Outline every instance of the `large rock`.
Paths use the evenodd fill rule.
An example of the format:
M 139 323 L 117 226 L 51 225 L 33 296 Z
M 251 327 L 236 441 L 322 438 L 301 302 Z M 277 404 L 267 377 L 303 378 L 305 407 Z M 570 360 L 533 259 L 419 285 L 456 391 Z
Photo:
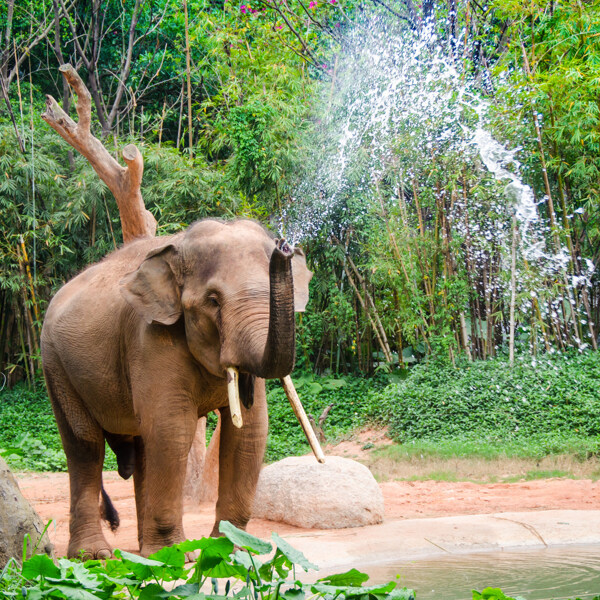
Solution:
M 303 457 L 290 457 L 265 467 L 261 473 L 254 503 L 253 516 L 307 528 L 329 529 L 364 526 L 382 522 L 384 515 L 384 505 L 382 492 L 368 468 L 353 460 L 333 456 L 327 457 L 324 464 L 318 463 L 312 455 Z
M 52 546 L 46 533 L 42 538 L 44 526 L 37 514 L 22 494 L 16 480 L 10 471 L 4 460 L 0 456 L 0 569 L 4 566 L 11 557 L 21 560 L 23 552 L 23 541 L 26 534 L 30 534 L 32 543 L 28 547 L 28 555 L 31 555 L 32 547 L 37 547 L 37 552 L 42 553 L 52 554 Z

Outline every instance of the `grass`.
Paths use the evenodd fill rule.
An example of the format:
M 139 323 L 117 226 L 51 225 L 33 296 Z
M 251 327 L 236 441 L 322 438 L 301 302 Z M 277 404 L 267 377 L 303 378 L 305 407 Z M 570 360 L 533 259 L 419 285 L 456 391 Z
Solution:
M 476 483 L 506 483 L 551 478 L 589 479 L 596 480 L 600 478 L 600 462 L 584 441 L 574 438 L 560 442 L 538 439 L 536 444 L 532 439 L 528 444 L 520 444 L 518 439 L 501 448 L 494 444 L 477 442 L 470 440 L 421 440 L 413 443 L 380 445 L 367 452 L 358 452 L 353 456 L 368 466 L 378 481 L 398 480 L 405 481 L 431 480 L 440 481 L 468 481 Z
M 538 460 L 550 455 L 568 455 L 581 462 L 598 457 L 599 442 L 598 438 L 589 438 L 577 436 L 547 435 L 541 435 L 536 437 L 505 440 L 460 438 L 446 439 L 427 439 L 413 440 L 405 443 L 382 446 L 373 450 L 373 457 L 398 461 L 417 458 L 455 459 L 460 458 L 494 460 L 512 458 L 531 459 Z

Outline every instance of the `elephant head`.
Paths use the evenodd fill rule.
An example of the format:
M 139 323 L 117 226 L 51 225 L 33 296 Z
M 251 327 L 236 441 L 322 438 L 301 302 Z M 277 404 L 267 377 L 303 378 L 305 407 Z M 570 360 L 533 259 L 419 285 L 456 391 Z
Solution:
M 246 220 L 226 222 L 206 220 L 192 225 L 188 230 L 173 237 L 149 253 L 139 267 L 121 281 L 121 293 L 138 314 L 149 324 L 173 325 L 183 319 L 189 351 L 198 363 L 215 376 L 224 377 L 230 367 L 242 372 L 241 385 L 244 404 L 251 404 L 252 377 L 282 378 L 293 370 L 295 354 L 294 311 L 303 311 L 308 300 L 308 285 L 312 274 L 307 268 L 303 252 L 293 249 L 283 240 L 274 240 L 257 222 Z

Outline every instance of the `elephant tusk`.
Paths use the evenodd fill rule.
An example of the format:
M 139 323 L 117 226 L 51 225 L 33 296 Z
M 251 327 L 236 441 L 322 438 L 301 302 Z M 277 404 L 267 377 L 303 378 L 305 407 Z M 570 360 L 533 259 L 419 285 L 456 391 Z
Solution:
M 227 374 L 227 381 L 229 404 L 232 420 L 235 427 L 242 428 L 243 422 L 241 411 L 239 391 L 239 374 L 237 369 L 232 367 L 226 368 Z
M 295 414 L 302 427 L 313 452 L 318 462 L 325 463 L 325 457 L 319 442 L 309 421 L 293 383 L 289 375 L 281 379 L 282 385 Z

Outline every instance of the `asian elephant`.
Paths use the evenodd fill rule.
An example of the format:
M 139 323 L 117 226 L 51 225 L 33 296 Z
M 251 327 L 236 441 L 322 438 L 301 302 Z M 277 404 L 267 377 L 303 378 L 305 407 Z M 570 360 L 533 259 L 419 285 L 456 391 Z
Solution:
M 182 525 L 183 489 L 187 458 L 199 417 L 217 409 L 221 412 L 219 487 L 214 536 L 222 519 L 244 528 L 248 521 L 265 448 L 268 423 L 264 379 L 287 376 L 294 366 L 294 310 L 303 310 L 308 300 L 308 285 L 311 275 L 302 252 L 269 235 L 258 223 L 248 220 L 222 221 L 205 219 L 172 236 L 140 239 L 129 243 L 75 277 L 58 291 L 48 307 L 42 331 L 43 370 L 68 462 L 71 495 L 69 556 L 108 557 L 112 552 L 101 530 L 99 504 L 100 494 L 110 504 L 103 491 L 101 479 L 106 440 L 116 454 L 121 476 L 134 478 L 140 552 L 146 556 L 163 547 L 185 539 Z M 229 409 L 226 375 L 228 367 L 238 368 L 243 422 L 240 430 L 233 425 Z

